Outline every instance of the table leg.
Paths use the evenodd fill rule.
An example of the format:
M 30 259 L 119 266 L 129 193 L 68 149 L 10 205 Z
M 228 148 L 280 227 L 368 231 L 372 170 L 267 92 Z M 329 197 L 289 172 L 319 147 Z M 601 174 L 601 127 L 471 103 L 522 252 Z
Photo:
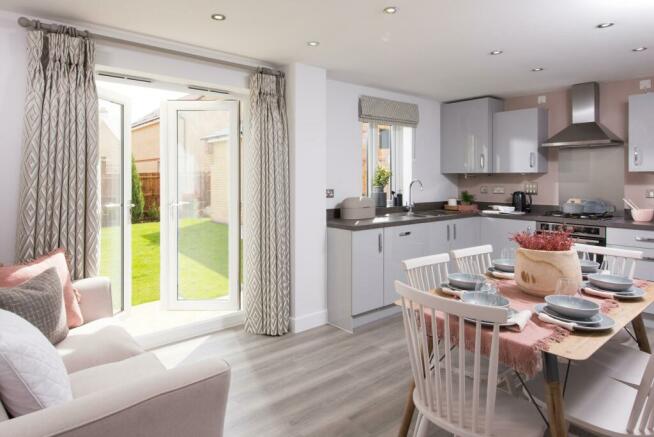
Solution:
M 642 314 L 640 314 L 632 320 L 632 324 L 638 345 L 641 351 L 651 354 L 651 349 L 645 326 L 642 318 Z
M 543 351 L 543 370 L 545 386 L 545 391 L 548 411 L 549 431 L 550 437 L 567 437 L 567 426 L 565 422 L 564 408 L 561 383 L 560 382 L 558 367 L 558 361 L 556 356 Z
M 407 437 L 410 426 L 415 408 L 413 401 L 413 392 L 415 388 L 415 383 L 412 377 L 409 387 L 407 398 L 405 405 L 404 412 L 401 424 L 398 435 L 398 437 Z

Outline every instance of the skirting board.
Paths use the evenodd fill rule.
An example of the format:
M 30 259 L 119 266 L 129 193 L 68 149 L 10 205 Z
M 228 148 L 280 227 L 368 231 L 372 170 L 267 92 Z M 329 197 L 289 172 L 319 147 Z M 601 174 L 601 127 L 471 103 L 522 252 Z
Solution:
M 309 314 L 299 317 L 291 317 L 290 322 L 291 332 L 296 333 L 302 332 L 307 330 L 327 324 L 327 311 L 325 310 L 320 311 Z
M 244 311 L 237 311 L 232 313 L 217 317 L 212 319 L 191 323 L 181 327 L 168 329 L 154 333 L 137 336 L 135 339 L 144 349 L 149 350 L 196 337 L 207 335 L 222 330 L 244 324 L 245 315 Z

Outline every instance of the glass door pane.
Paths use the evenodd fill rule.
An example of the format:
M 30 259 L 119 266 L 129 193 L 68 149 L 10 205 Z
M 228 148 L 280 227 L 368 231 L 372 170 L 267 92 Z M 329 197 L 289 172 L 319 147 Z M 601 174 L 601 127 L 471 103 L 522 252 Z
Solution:
M 167 168 L 171 174 L 167 175 L 171 211 L 167 237 L 170 243 L 167 247 L 172 275 L 168 275 L 169 293 L 169 307 L 181 309 L 236 309 L 238 305 L 239 239 L 239 189 L 238 185 L 239 139 L 238 102 L 194 101 L 168 102 L 168 141 L 170 162 Z

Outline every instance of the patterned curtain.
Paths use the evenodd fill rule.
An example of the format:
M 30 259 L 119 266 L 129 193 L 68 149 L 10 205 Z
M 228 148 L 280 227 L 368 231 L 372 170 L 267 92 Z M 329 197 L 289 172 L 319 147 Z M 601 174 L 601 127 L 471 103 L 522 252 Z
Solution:
M 46 33 L 38 29 L 28 32 L 28 71 L 24 126 L 23 159 L 17 239 L 17 252 L 19 260 L 28 260 L 60 247 L 65 248 L 69 257 L 71 272 L 74 279 L 97 275 L 99 256 L 99 232 L 98 135 L 98 103 L 94 75 L 94 43 L 87 38 L 78 36 L 74 29 L 63 27 L 59 33 Z
M 283 77 L 259 72 L 252 76 L 250 84 L 251 126 L 250 140 L 246 148 L 246 189 L 244 247 L 244 295 L 246 315 L 245 330 L 250 333 L 273 335 L 282 335 L 288 332 L 290 312 L 290 250 L 289 151 L 285 93 L 285 82 Z

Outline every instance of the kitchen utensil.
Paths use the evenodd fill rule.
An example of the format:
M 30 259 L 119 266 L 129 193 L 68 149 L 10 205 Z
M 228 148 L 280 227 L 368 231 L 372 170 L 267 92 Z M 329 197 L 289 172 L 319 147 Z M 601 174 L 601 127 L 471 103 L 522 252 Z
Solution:
M 601 263 L 587 259 L 583 259 L 583 258 L 579 260 L 581 267 L 582 274 L 583 273 L 595 273 L 599 267 Z
M 597 303 L 576 296 L 556 295 L 550 295 L 545 297 L 546 303 L 555 311 L 565 316 L 575 319 L 587 319 L 599 313 L 600 307 Z
M 512 273 L 515 269 L 515 259 L 503 258 L 498 259 L 492 260 L 493 267 L 498 270 Z
M 631 214 L 634 221 L 639 222 L 650 222 L 654 216 L 654 209 L 648 208 L 643 208 L 641 209 L 632 209 Z
M 561 314 L 557 312 L 548 305 L 544 303 L 536 304 L 536 309 L 539 313 L 544 312 L 548 315 L 554 318 L 565 322 L 582 324 L 585 325 L 597 325 L 602 319 L 601 314 L 597 314 L 587 319 L 573 319 Z
M 464 292 L 462 298 L 461 298 L 463 302 L 477 305 L 499 307 L 503 307 L 508 308 L 511 302 L 506 298 L 498 294 L 487 293 L 483 292 L 474 292 Z
M 589 282 L 594 286 L 604 290 L 611 291 L 624 291 L 630 288 L 633 284 L 633 280 L 627 277 L 615 275 L 607 274 L 589 274 L 588 277 Z
M 530 212 L 532 203 L 532 196 L 522 191 L 517 191 L 512 194 L 512 204 L 515 208 L 515 211 L 524 212 Z
M 486 278 L 481 275 L 472 274 L 459 272 L 448 274 L 448 282 L 452 285 L 456 287 L 468 290 L 474 290 L 477 283 L 480 282 L 485 282 Z
M 447 201 L 448 206 L 457 206 L 457 199 L 455 198 L 449 198 Z
M 615 325 L 615 321 L 607 316 L 602 314 L 602 321 L 596 325 L 584 325 L 582 324 L 565 322 L 554 318 L 543 312 L 538 313 L 538 318 L 544 322 L 560 326 L 570 331 L 587 331 L 591 332 L 596 331 L 603 331 L 611 329 Z
M 637 210 L 639 209 L 635 203 L 634 203 L 630 200 L 626 198 L 623 198 L 623 200 L 627 206 L 628 206 L 633 210 Z

